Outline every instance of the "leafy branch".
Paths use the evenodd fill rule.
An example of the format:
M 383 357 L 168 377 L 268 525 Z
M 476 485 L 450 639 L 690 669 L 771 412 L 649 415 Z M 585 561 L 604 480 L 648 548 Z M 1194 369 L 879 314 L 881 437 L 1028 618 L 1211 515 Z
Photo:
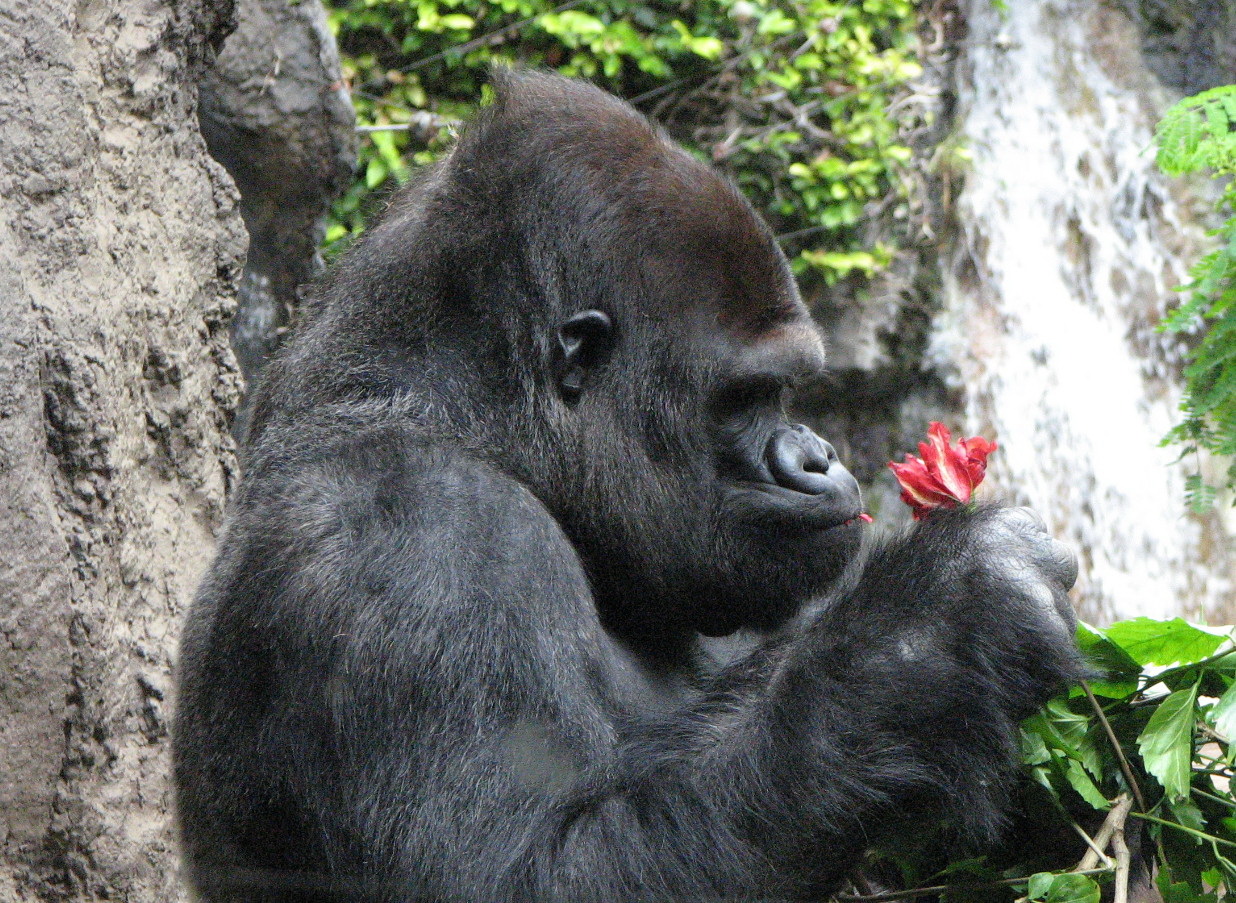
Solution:
M 1236 883 L 1236 802 L 1231 793 L 1236 730 L 1236 646 L 1231 628 L 1208 628 L 1176 619 L 1165 621 L 1137 618 L 1102 629 L 1080 624 L 1077 641 L 1099 676 L 1053 701 L 1022 725 L 1022 754 L 1028 780 L 1027 799 L 1038 801 L 1035 818 L 1018 834 L 1057 835 L 1052 849 L 1068 849 L 1070 837 L 1081 860 L 1054 862 L 1019 846 L 1003 853 L 959 862 L 949 844 L 936 848 L 929 842 L 882 852 L 837 903 L 890 903 L 903 900 L 944 900 L 963 903 L 1126 903 L 1147 856 L 1164 903 L 1217 903 L 1231 900 Z M 1083 825 L 1098 826 L 1092 835 Z

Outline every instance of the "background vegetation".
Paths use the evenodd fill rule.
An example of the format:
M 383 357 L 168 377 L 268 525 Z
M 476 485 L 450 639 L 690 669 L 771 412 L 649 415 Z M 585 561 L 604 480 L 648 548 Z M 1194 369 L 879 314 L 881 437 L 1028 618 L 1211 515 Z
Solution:
M 326 239 L 332 247 L 358 232 L 374 208 L 374 195 L 408 178 L 412 167 L 431 161 L 447 146 L 452 128 L 483 97 L 486 74 L 492 62 L 551 67 L 565 74 L 589 78 L 655 117 L 692 151 L 729 172 L 772 223 L 801 278 L 831 281 L 850 273 L 869 274 L 890 260 L 891 246 L 873 242 L 864 226 L 878 210 L 905 217 L 910 183 L 903 168 L 910 158 L 893 103 L 905 83 L 921 72 L 914 58 L 915 18 L 910 0 L 867 0 L 857 3 L 816 0 L 707 0 L 696 2 L 500 0 L 484 4 L 459 0 L 341 0 L 331 13 L 362 127 L 361 178 L 335 207 Z
M 1166 439 L 1181 444 L 1186 454 L 1212 453 L 1228 459 L 1226 486 L 1236 488 L 1236 249 L 1236 109 L 1236 85 L 1229 84 L 1185 99 L 1168 111 L 1158 127 L 1158 164 L 1171 176 L 1206 171 L 1223 181 L 1217 205 L 1224 222 L 1215 231 L 1216 247 L 1192 268 L 1191 281 L 1180 290 L 1186 294 L 1186 300 L 1168 317 L 1164 325 L 1169 331 L 1200 331 L 1200 339 L 1185 370 L 1186 394 L 1182 407 L 1184 419 Z M 1198 472 L 1189 478 L 1190 504 L 1197 510 L 1211 506 L 1219 487 L 1207 484 Z

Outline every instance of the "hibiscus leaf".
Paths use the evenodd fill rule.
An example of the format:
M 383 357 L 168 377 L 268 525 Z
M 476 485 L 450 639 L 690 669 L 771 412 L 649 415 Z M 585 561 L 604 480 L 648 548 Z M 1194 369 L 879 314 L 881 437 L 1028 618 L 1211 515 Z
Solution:
M 1047 872 L 1035 873 L 1030 877 L 1028 887 L 1028 895 L 1031 900 L 1040 900 L 1045 897 L 1051 886 L 1055 877 L 1052 873 Z
M 1108 810 L 1112 803 L 1104 796 L 1078 761 L 1070 759 L 1067 763 L 1065 772 L 1066 778 L 1075 791 L 1089 804 L 1097 810 Z
M 1182 826 L 1204 833 L 1207 831 L 1205 817 L 1201 810 L 1189 796 L 1169 803 L 1168 806 L 1175 821 Z M 1200 845 L 1205 842 L 1202 837 L 1192 836 L 1193 843 Z
M 1178 664 L 1191 664 L 1212 655 L 1225 641 L 1225 635 L 1212 633 L 1178 618 L 1167 621 L 1139 617 L 1111 625 L 1102 632 L 1140 665 L 1168 666 Z
M 1164 903 L 1216 903 L 1218 895 L 1207 893 L 1200 893 L 1192 889 L 1186 881 L 1175 882 L 1170 870 L 1165 867 L 1161 867 L 1155 883 Z
M 1146 768 L 1160 783 L 1171 800 L 1179 800 L 1188 794 L 1193 752 L 1193 733 L 1198 685 L 1194 684 L 1191 688 L 1172 692 L 1159 705 L 1136 741 Z
M 1075 874 L 1063 874 L 1037 873 L 1030 878 L 1028 890 L 1028 899 L 1045 903 L 1100 903 L 1100 891 L 1098 885 L 1087 876 Z
M 1028 765 L 1040 765 L 1049 761 L 1051 757 L 1043 738 L 1039 733 L 1026 730 L 1023 725 L 1021 736 L 1022 762 Z
M 1088 663 L 1103 670 L 1109 677 L 1115 676 L 1135 678 L 1141 674 L 1142 665 L 1118 644 L 1106 636 L 1103 631 L 1083 622 L 1079 622 L 1076 629 L 1076 640 Z

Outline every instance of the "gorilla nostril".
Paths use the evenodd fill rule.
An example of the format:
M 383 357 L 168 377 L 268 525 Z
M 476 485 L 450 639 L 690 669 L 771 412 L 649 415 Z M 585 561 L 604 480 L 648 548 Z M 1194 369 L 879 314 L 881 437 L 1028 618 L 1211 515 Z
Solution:
M 766 458 L 769 470 L 777 485 L 808 494 L 818 494 L 828 491 L 833 483 L 828 476 L 830 466 L 836 458 L 833 448 L 804 426 L 796 425 L 777 430 L 770 439 L 766 451 Z
M 817 455 L 810 455 L 804 461 L 801 468 L 805 471 L 824 474 L 828 472 L 831 461 L 828 457 Z

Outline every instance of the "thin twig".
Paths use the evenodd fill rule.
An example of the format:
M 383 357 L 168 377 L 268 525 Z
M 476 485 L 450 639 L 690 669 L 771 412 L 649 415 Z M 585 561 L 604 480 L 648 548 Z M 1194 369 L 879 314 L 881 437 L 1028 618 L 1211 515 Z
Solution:
M 1095 840 L 1090 837 L 1082 827 L 1075 822 L 1070 821 L 1071 825 L 1084 841 L 1089 848 L 1082 861 L 1078 864 L 1077 868 L 1082 869 L 1092 868 L 1099 865 L 1110 868 L 1111 860 Z
M 1212 835 L 1169 820 L 1164 819 L 1144 813 L 1131 813 L 1134 817 L 1179 830 L 1193 836 L 1229 847 L 1236 848 L 1236 842 Z
M 1128 903 L 1128 890 L 1131 861 L 1130 851 L 1125 840 L 1123 820 L 1115 829 L 1112 840 L 1112 848 L 1115 855 L 1116 863 L 1115 881 L 1113 903 Z
M 1132 805 L 1132 798 L 1126 794 L 1120 794 L 1113 802 L 1112 808 L 1094 838 L 1093 844 L 1080 861 L 1074 871 L 1079 872 L 1084 872 L 1095 867 L 1101 861 L 1108 857 L 1101 851 L 1106 850 L 1116 830 L 1123 827 Z
M 1197 730 L 1210 739 L 1216 742 L 1224 744 L 1232 742 L 1231 740 L 1216 731 L 1203 721 L 1198 721 L 1196 724 Z
M 1223 805 L 1236 809 L 1236 800 L 1228 799 L 1203 791 L 1196 787 L 1192 787 L 1191 792 Z
M 1104 729 L 1108 739 L 1114 751 L 1124 775 L 1137 802 L 1139 811 L 1144 812 L 1148 809 L 1140 787 L 1125 756 L 1122 748 L 1102 708 L 1089 685 L 1085 680 L 1081 680 L 1080 684 Z

